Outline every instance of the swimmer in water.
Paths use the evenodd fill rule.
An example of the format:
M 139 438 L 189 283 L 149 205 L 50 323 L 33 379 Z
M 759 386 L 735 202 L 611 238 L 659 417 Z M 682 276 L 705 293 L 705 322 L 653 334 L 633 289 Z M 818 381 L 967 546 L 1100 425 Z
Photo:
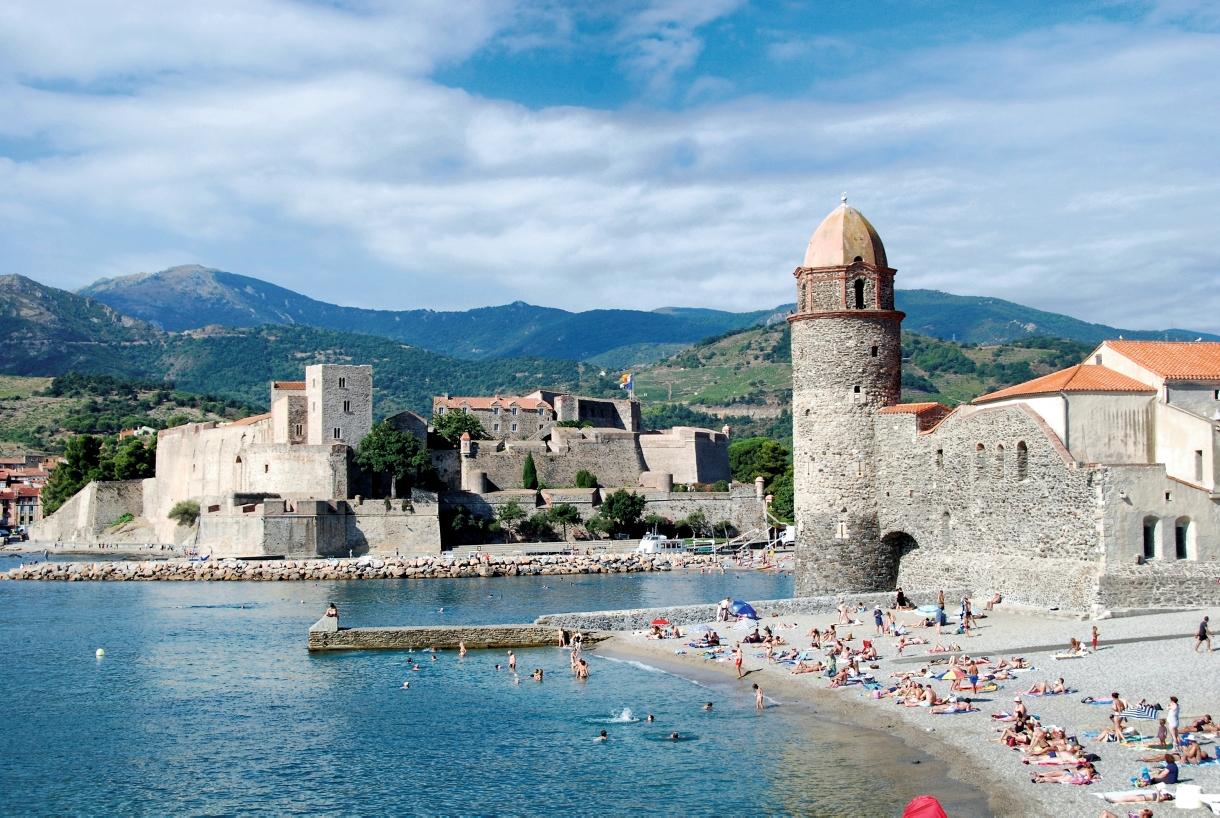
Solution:
M 501 670 L 501 666 L 502 667 L 499 663 L 496 663 L 495 666 L 495 670 L 497 671 Z
M 713 703 L 709 701 L 705 703 L 702 709 L 705 711 L 713 711 Z
M 410 685 L 410 680 L 405 680 L 402 685 L 402 689 L 409 689 Z
M 655 718 L 653 714 L 649 713 L 646 718 L 646 722 L 651 723 L 655 722 Z
M 459 657 L 465 657 L 467 653 L 467 650 L 464 644 L 464 641 L 459 641 Z
M 508 661 L 508 666 L 510 670 L 515 672 L 516 668 L 517 660 L 513 650 L 507 651 Z
M 679 741 L 680 737 L 679 733 L 675 731 L 669 734 L 668 739 L 672 741 Z
M 438 661 L 437 660 L 437 658 L 435 654 L 434 653 L 431 657 L 431 661 L 434 662 Z
M 608 740 L 608 733 L 604 728 L 599 734 L 595 741 L 603 742 Z
M 755 693 L 756 707 L 757 710 L 762 711 L 765 707 L 765 701 L 762 688 L 756 683 L 752 685 Z

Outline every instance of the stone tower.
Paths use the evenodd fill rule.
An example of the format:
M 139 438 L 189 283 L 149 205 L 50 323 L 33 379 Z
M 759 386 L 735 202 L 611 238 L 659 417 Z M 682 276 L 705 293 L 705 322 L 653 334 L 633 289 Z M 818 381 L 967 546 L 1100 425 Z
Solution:
M 896 580 L 898 555 L 881 545 L 877 513 L 874 419 L 878 409 L 899 402 L 901 371 L 900 325 L 904 314 L 894 309 L 894 269 L 889 268 L 881 239 L 861 212 L 847 205 L 845 200 L 820 223 L 810 240 L 802 266 L 796 268 L 797 306 L 790 320 L 793 385 L 795 515 L 798 528 L 796 552 L 796 591 L 798 595 L 892 589 Z

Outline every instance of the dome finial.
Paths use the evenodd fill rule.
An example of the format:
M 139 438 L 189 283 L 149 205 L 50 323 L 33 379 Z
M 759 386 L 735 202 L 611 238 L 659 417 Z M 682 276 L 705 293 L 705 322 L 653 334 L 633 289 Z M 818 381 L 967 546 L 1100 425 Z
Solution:
M 841 195 L 841 204 L 846 206 L 848 197 L 847 192 L 843 192 Z

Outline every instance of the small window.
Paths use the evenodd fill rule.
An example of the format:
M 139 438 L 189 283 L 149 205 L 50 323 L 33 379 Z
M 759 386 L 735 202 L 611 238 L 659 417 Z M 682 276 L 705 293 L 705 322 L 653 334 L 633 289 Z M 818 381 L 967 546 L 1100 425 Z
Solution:
M 492 411 L 493 416 L 498 416 L 500 412 L 500 411 L 499 407 L 494 407 L 493 406 Z
M 518 407 L 513 406 L 511 410 L 511 414 L 515 417 L 518 413 Z
M 338 440 L 342 439 L 342 431 L 340 427 L 333 427 L 332 431 L 333 439 Z
M 269 473 L 269 464 L 264 464 L 264 474 Z
M 943 448 L 936 449 L 935 460 L 935 464 L 938 469 L 943 469 L 944 465 L 944 452 Z
M 346 377 L 339 377 L 338 382 L 338 386 L 341 390 L 346 388 Z
M 501 427 L 499 423 L 495 423 L 494 425 L 493 423 L 493 431 L 498 432 L 498 430 L 499 432 Z
M 879 351 L 879 347 L 875 345 L 871 347 L 870 353 L 871 357 L 878 357 Z
M 513 432 L 517 432 L 518 430 L 518 424 L 514 423 L 511 426 L 511 431 Z
M 1094 356 L 1094 365 L 1102 365 L 1102 354 L 1098 354 Z
M 859 394 L 861 393 L 861 389 L 860 385 L 855 385 L 853 388 L 853 393 L 855 394 Z
M 445 412 L 445 406 L 437 406 L 435 412 L 436 415 L 443 415 Z
M 854 283 L 854 307 L 857 309 L 864 309 L 865 305 L 864 291 L 865 289 L 865 283 L 863 279 L 856 279 Z
M 1022 481 L 1027 478 L 1028 470 L 1028 447 L 1024 441 L 1019 441 L 1017 445 L 1016 458 L 1016 477 L 1018 481 Z
M 1195 456 L 1194 460 L 1195 464 L 1195 482 L 1200 483 L 1203 481 L 1203 473 L 1204 467 L 1203 454 L 1203 450 L 1195 450 Z
M 294 436 L 299 437 L 303 436 L 303 424 L 296 424 L 294 427 Z
M 1220 401 L 1220 389 L 1216 390 L 1214 390 L 1213 395 L 1213 399 L 1217 401 Z
M 351 412 L 351 400 L 343 400 L 343 412 L 350 414 Z
M 1167 490 L 1164 494 L 1165 503 L 1166 502 L 1172 502 L 1172 493 L 1168 491 Z
M 837 524 L 835 538 L 840 540 L 848 538 L 848 526 L 846 521 L 839 521 Z

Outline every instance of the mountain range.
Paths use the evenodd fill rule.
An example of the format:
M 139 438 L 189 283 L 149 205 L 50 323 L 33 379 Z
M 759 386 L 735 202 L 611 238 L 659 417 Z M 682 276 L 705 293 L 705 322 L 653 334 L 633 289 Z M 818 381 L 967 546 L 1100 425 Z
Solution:
M 375 310 L 329 304 L 259 279 L 191 264 L 148 273 L 99 280 L 78 292 L 121 313 L 173 333 L 212 325 L 251 327 L 270 325 L 302 326 L 379 336 L 455 357 L 476 360 L 522 356 L 584 361 L 616 369 L 658 360 L 705 338 L 779 320 L 794 306 L 738 313 L 709 309 L 671 307 L 650 311 L 602 309 L 577 313 L 518 302 L 463 311 L 405 310 Z M 995 298 L 960 296 L 933 290 L 898 290 L 897 307 L 907 313 L 904 330 L 968 344 L 996 344 L 1040 335 L 1092 343 L 1115 337 L 1190 340 L 1202 334 L 1187 330 L 1134 331 L 1091 323 Z

